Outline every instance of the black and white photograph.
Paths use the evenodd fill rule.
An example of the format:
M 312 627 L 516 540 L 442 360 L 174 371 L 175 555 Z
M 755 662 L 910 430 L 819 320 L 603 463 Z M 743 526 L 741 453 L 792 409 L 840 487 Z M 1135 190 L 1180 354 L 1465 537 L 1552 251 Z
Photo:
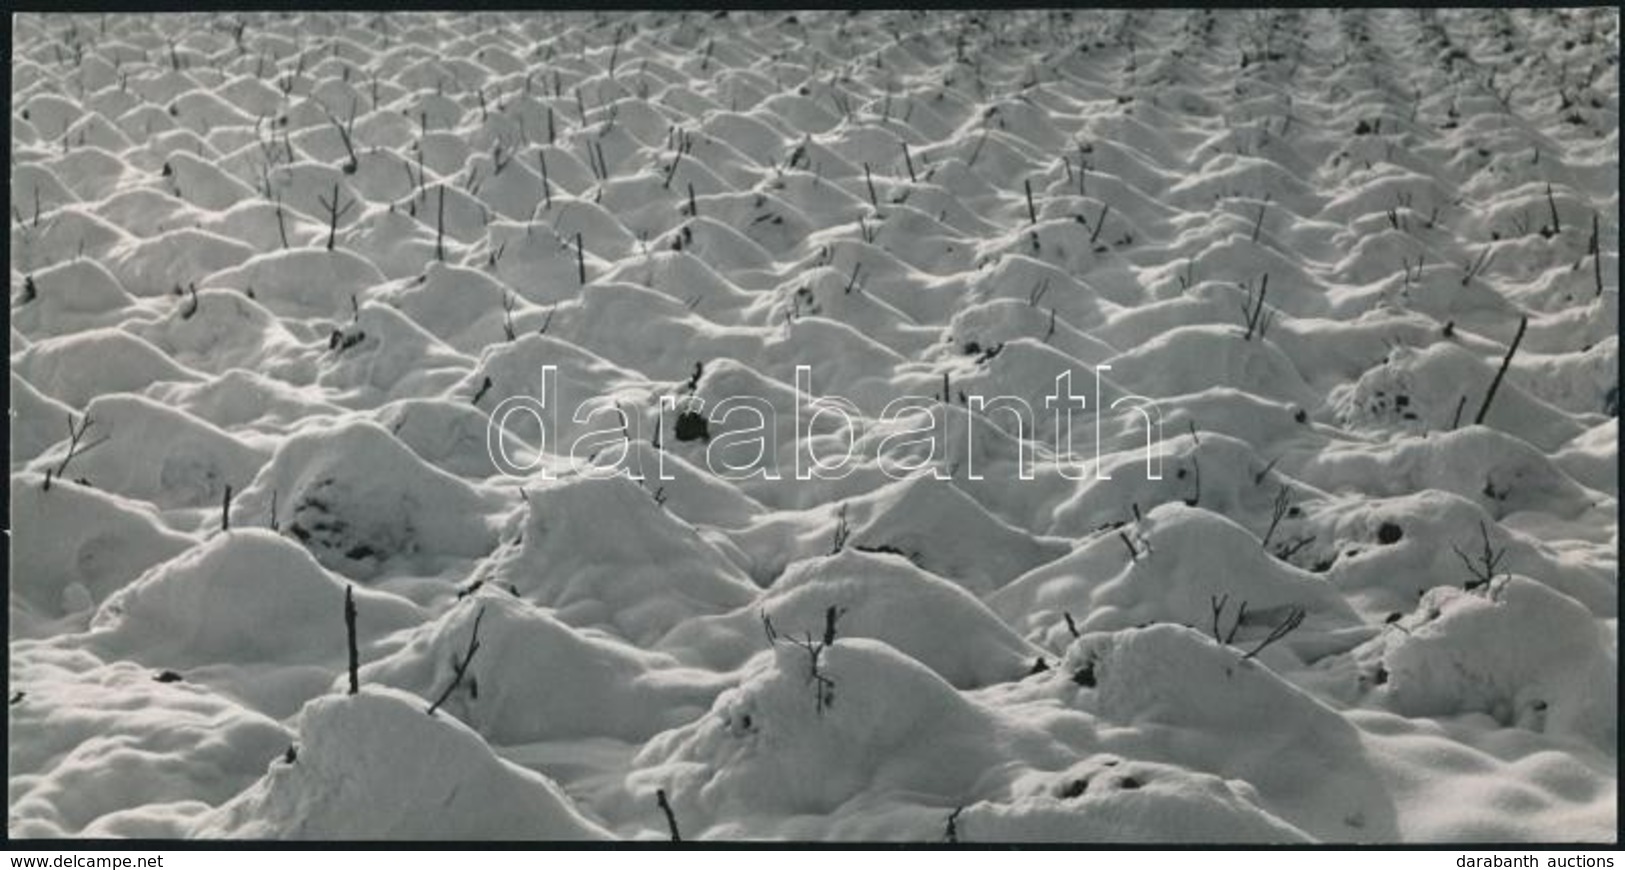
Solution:
M 1192 8 L 27 12 L 11 15 L 7 836 L 10 841 L 522 844 L 1081 845 L 1540 847 L 1612 846 L 1619 838 L 1619 8 L 1528 8 Z

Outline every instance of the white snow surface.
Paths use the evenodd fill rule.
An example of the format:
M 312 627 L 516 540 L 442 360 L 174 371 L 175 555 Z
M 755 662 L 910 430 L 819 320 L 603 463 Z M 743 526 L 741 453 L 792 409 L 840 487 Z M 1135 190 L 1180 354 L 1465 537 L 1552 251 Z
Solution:
M 684 839 L 1168 842 L 1610 841 L 1618 813 L 1618 10 L 1614 9 L 17 15 L 12 56 L 9 836 L 565 840 L 670 837 L 661 792 Z M 1055 450 L 1057 377 L 1087 395 L 1069 456 Z M 797 480 L 798 449 L 850 450 L 849 474 Z M 493 413 L 543 389 L 558 421 L 513 415 L 493 439 Z M 703 438 L 662 399 L 716 409 Z

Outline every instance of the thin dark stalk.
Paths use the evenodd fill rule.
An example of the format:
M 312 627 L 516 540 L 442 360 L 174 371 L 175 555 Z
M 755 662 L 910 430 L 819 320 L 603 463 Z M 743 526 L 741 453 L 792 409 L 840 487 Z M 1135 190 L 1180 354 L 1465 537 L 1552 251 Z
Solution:
M 1483 424 L 1498 388 L 1525 333 L 1528 323 L 1528 316 L 1523 316 L 1520 320 L 1519 328 L 1487 392 L 1483 402 L 1474 420 L 1475 426 Z
M 348 585 L 346 589 L 344 612 L 347 632 L 349 694 L 354 695 L 359 693 L 359 657 L 356 625 L 357 611 L 353 595 L 353 585 Z
M 580 284 L 583 286 L 587 283 L 587 276 L 584 258 L 584 248 L 581 233 L 576 233 L 576 241 L 578 265 L 578 276 Z
M 484 610 L 483 605 L 476 615 L 468 647 L 462 659 L 453 663 L 454 677 L 452 681 L 432 705 L 428 708 L 428 715 L 433 716 L 439 707 L 448 699 L 451 694 L 461 683 L 474 656 L 480 648 L 478 633 Z

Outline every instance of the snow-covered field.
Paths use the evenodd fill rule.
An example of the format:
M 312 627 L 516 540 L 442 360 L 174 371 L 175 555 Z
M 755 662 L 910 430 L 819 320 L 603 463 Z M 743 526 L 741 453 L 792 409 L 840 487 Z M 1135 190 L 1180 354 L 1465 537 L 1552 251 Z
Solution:
M 14 837 L 525 838 L 750 838 L 1000 841 L 1613 840 L 1617 809 L 1619 15 L 1614 9 L 1426 11 L 19 16 L 12 69 L 9 834 Z

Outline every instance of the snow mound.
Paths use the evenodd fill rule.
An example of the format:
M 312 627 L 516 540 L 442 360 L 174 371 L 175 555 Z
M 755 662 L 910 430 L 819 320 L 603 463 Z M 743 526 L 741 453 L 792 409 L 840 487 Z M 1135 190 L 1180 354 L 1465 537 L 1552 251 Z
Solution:
M 989 605 L 1007 621 L 1054 640 L 1064 636 L 1064 611 L 1070 611 L 1082 631 L 1106 631 L 1157 622 L 1207 626 L 1214 600 L 1225 596 L 1233 609 L 1248 604 L 1237 636 L 1248 641 L 1265 635 L 1295 607 L 1305 608 L 1304 628 L 1284 642 L 1288 648 L 1302 642 L 1312 648 L 1359 622 L 1356 615 L 1336 589 L 1319 578 L 1265 552 L 1251 532 L 1223 516 L 1181 504 L 1165 504 L 1144 515 L 1143 521 L 1095 534 L 1070 555 L 1026 574 L 987 598 Z M 1132 555 L 1124 537 L 1135 546 Z
M 663 787 L 679 817 L 703 829 L 724 820 L 740 825 L 765 822 L 775 815 L 832 814 L 863 792 L 907 792 L 953 805 L 991 786 L 983 780 L 1008 757 L 1028 755 L 1059 759 L 1065 752 L 1038 729 L 1001 718 L 962 696 L 929 669 L 879 641 L 847 637 L 820 651 L 818 673 L 828 684 L 813 679 L 808 650 L 785 639 L 752 661 L 738 686 L 721 694 L 708 716 L 652 739 L 635 759 L 629 786 L 640 793 Z
M 147 398 L 125 394 L 109 394 L 93 400 L 85 412 L 92 423 L 79 447 L 98 441 L 102 443 L 70 462 L 69 474 L 85 477 L 98 487 L 130 498 L 145 500 L 163 508 L 218 506 L 228 486 L 240 492 L 265 461 L 266 453 L 202 421 Z M 40 473 L 60 463 L 67 455 L 67 442 L 46 453 L 34 464 Z
M 1028 674 L 1043 652 L 1021 639 L 976 599 L 957 586 L 919 569 L 900 556 L 847 549 L 834 556 L 811 558 L 794 563 L 757 602 L 726 616 L 698 618 L 676 628 L 662 645 L 683 655 L 695 655 L 715 667 L 735 667 L 767 644 L 763 615 L 784 635 L 799 639 L 806 631 L 821 638 L 829 607 L 838 608 L 838 636 L 874 638 L 921 662 L 956 687 L 969 688 L 1018 679 Z
M 1066 541 L 1050 538 L 1036 538 L 992 515 L 952 483 L 924 474 L 879 490 L 867 497 L 851 502 L 851 547 L 901 553 L 925 570 L 957 581 L 980 596 L 999 588 L 1012 579 L 1069 551 Z
M 13 370 L 46 395 L 75 407 L 82 407 L 94 397 L 110 393 L 135 391 L 159 381 L 197 381 L 198 375 L 182 367 L 150 343 L 121 329 L 108 327 L 47 339 L 32 345 L 12 359 Z
M 360 695 L 324 697 L 310 702 L 299 715 L 295 760 L 274 759 L 263 777 L 236 798 L 197 820 L 188 833 L 192 836 L 273 839 L 459 839 L 604 839 L 609 834 L 584 816 L 552 781 L 498 758 L 475 732 L 446 715 L 425 716 L 425 704 L 411 694 L 370 687 Z
M 34 298 L 16 306 L 11 314 L 14 327 L 29 335 L 56 335 L 116 324 L 126 316 L 125 307 L 134 305 L 135 301 L 101 263 L 88 258 L 79 258 L 56 264 L 25 278 L 24 300 L 32 291 Z
M 7 754 L 12 777 L 8 829 L 13 837 L 138 837 L 173 838 L 185 835 L 181 822 L 229 800 L 259 776 L 265 763 L 287 746 L 291 734 L 273 720 L 189 682 L 157 682 L 152 671 L 127 660 L 104 663 L 89 653 L 49 643 L 13 642 L 10 684 L 15 699 L 7 710 L 12 731 Z
M 212 662 L 274 662 L 286 664 L 338 661 L 345 648 L 344 611 L 345 587 L 296 544 L 264 529 L 240 529 L 221 534 L 148 572 L 104 601 L 91 624 L 92 635 L 101 648 L 157 666 L 183 667 Z M 373 636 L 416 622 L 420 615 L 414 606 L 392 595 L 357 588 L 358 632 Z
M 13 835 L 665 838 L 664 788 L 685 838 L 1378 841 L 1609 839 L 1618 827 L 1618 14 L 1594 9 L 1271 9 L 1240 17 L 1181 10 L 718 13 L 432 13 L 393 24 L 350 16 L 17 15 L 12 82 L 12 624 Z M 364 695 L 347 698 L 344 593 L 355 584 Z
M 66 405 L 40 392 L 13 370 L 10 374 L 10 457 L 13 471 L 20 468 L 68 435 L 67 426 L 75 417 L 73 411 Z
M 1403 620 L 1352 654 L 1368 677 L 1376 699 L 1404 716 L 1441 716 L 1472 712 L 1487 714 L 1502 725 L 1584 739 L 1606 748 L 1617 738 L 1617 654 L 1612 637 L 1597 624 L 1590 611 L 1572 599 L 1528 578 L 1512 575 L 1472 592 L 1452 587 L 1432 588 Z
M 528 507 L 518 541 L 495 554 L 476 576 L 502 587 L 514 586 L 527 598 L 556 609 L 560 619 L 572 626 L 609 626 L 636 645 L 648 648 L 689 618 L 733 610 L 755 599 L 757 590 L 737 567 L 696 529 L 664 510 L 641 485 L 620 474 L 605 478 L 580 477 L 526 488 Z
M 984 802 L 965 807 L 954 823 L 957 841 L 972 844 L 980 840 L 997 842 L 1214 843 L 1297 843 L 1313 841 L 1308 834 L 1260 807 L 1257 793 L 1245 783 L 1166 764 L 1143 761 L 1125 763 L 1113 756 L 1087 758 L 1060 772 L 1037 775 L 1018 786 L 1016 799 L 1009 802 Z
M 472 360 L 449 347 L 395 308 L 369 301 L 358 310 L 353 319 L 327 332 L 325 353 L 321 356 L 320 384 L 336 394 L 335 398 L 352 407 L 366 407 L 409 396 L 442 394 L 467 376 Z
M 353 253 L 343 250 L 300 249 L 276 251 L 255 256 L 236 266 L 208 275 L 199 285 L 252 292 L 253 297 L 277 315 L 302 318 L 336 318 L 349 313 L 355 300 L 370 288 L 385 283 L 385 276 L 368 261 Z
M 93 608 L 146 571 L 188 549 L 193 540 L 164 526 L 152 507 L 69 481 L 54 481 L 48 491 L 43 488 L 43 476 L 13 476 L 9 492 L 12 515 L 11 575 L 12 637 L 42 636 L 45 626 L 39 620 L 53 621 L 76 613 L 87 620 Z
M 109 268 L 124 288 L 136 296 L 158 296 L 204 282 L 209 276 L 250 259 L 255 252 L 246 244 L 195 228 L 174 229 L 152 238 L 133 242 L 113 253 Z
M 496 546 L 494 529 L 487 519 L 490 499 L 470 485 L 424 462 L 375 422 L 350 420 L 327 427 L 309 428 L 284 440 L 232 511 L 237 524 L 269 526 L 275 513 L 276 525 L 304 545 L 325 567 L 363 579 L 375 575 L 382 563 L 395 559 L 479 558 Z
M 454 666 L 465 658 L 478 619 L 478 649 L 458 689 L 447 697 L 442 708 L 498 746 L 570 738 L 605 737 L 639 742 L 659 731 L 686 723 L 705 710 L 722 687 L 721 678 L 708 672 L 681 668 L 668 656 L 641 650 L 593 630 L 572 628 L 548 613 L 500 590 L 482 590 L 437 619 L 408 633 L 401 648 L 384 659 L 368 663 L 360 672 L 364 684 L 380 683 L 412 692 L 433 702 L 455 680 Z
M 1086 634 L 1070 647 L 1062 664 L 1047 678 L 1075 693 L 1072 702 L 1111 723 L 1135 728 L 1124 744 L 1143 757 L 1246 781 L 1258 792 L 1258 805 L 1319 839 L 1387 841 L 1396 835 L 1396 811 L 1385 785 L 1367 757 L 1361 733 L 1334 710 L 1276 675 L 1262 661 L 1183 626 L 1157 625 L 1145 629 Z

